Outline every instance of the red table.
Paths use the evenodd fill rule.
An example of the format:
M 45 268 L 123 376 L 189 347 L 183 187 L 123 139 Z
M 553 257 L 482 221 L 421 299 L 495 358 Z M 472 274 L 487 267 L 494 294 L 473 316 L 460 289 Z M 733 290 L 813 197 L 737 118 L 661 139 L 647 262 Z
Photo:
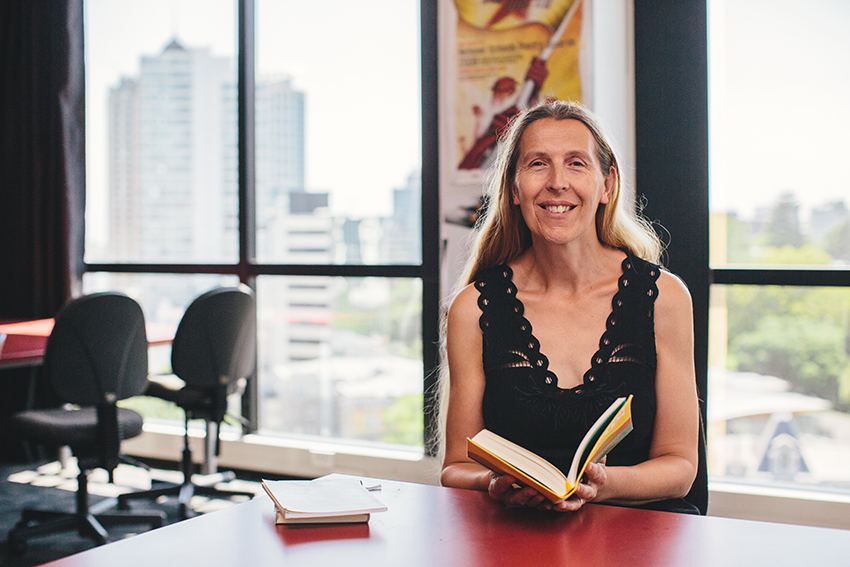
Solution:
M 12 368 L 26 366 L 36 366 L 40 364 L 43 358 L 48 338 L 52 330 L 54 323 L 53 317 L 44 319 L 19 321 L 0 321 L 0 334 L 7 334 L 5 342 L 0 350 L 0 368 Z M 168 344 L 173 340 L 175 330 L 174 326 L 152 323 L 147 323 L 146 329 L 149 346 Z
M 14 322 L 0 322 L 0 334 L 7 334 L 6 339 L 0 352 L 0 368 L 10 368 L 39 365 L 43 357 L 47 341 L 53 327 L 54 318 Z
M 49 336 L 53 328 L 54 318 L 45 319 L 17 321 L 0 321 L 0 334 L 7 335 L 0 351 L 0 370 L 25 367 L 32 368 L 27 389 L 25 408 L 32 408 L 34 403 L 37 367 L 41 365 Z M 145 325 L 149 346 L 168 344 L 172 342 L 175 331 L 175 326 L 153 323 L 149 323 Z
M 547 513 L 529 509 L 506 509 L 479 492 L 382 480 L 382 491 L 375 493 L 389 507 L 387 512 L 374 514 L 368 524 L 329 526 L 274 526 L 272 501 L 264 497 L 77 554 L 48 564 L 54 567 L 173 566 L 233 567 L 252 566 L 392 566 L 417 567 L 526 565 L 538 567 L 574 565 L 584 567 L 613 566 L 685 566 L 704 567 L 810 565 L 821 567 L 850 565 L 850 531 L 707 517 L 699 517 L 590 504 L 575 514 Z

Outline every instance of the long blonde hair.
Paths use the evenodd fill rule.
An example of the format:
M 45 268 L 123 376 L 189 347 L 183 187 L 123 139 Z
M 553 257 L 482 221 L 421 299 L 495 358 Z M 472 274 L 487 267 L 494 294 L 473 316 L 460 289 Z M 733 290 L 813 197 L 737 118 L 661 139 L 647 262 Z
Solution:
M 531 246 L 531 233 L 518 207 L 511 199 L 515 181 L 521 139 L 527 128 L 535 121 L 546 118 L 561 120 L 573 119 L 582 122 L 594 137 L 597 155 L 603 175 L 615 175 L 614 187 L 607 204 L 601 204 L 597 212 L 597 236 L 603 244 L 629 252 L 647 261 L 659 263 L 663 245 L 649 222 L 639 214 L 633 195 L 629 192 L 624 196 L 618 159 L 596 116 L 578 103 L 553 100 L 541 103 L 524 111 L 515 117 L 500 144 L 496 161 L 487 185 L 486 207 L 477 227 L 477 236 L 468 262 L 458 287 L 471 283 L 479 273 L 494 266 L 510 262 Z

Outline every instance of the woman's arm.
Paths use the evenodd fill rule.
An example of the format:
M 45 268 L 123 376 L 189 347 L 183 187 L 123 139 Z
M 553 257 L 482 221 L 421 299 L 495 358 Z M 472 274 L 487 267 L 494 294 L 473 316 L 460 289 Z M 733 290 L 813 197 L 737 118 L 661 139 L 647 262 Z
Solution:
M 593 490 L 592 500 L 628 504 L 636 504 L 685 496 L 689 491 L 697 472 L 699 418 L 693 355 L 694 346 L 692 304 L 690 294 L 681 280 L 669 273 L 663 271 L 658 281 L 659 294 L 655 306 L 655 322 L 657 365 L 655 382 L 657 407 L 649 460 L 636 466 L 620 467 L 595 466 L 589 469 L 585 480 Z
M 515 479 L 508 475 L 498 475 L 467 457 L 467 437 L 471 437 L 484 428 L 482 405 L 485 385 L 485 379 L 482 360 L 482 335 L 479 323 L 481 312 L 477 303 L 478 291 L 471 285 L 463 289 L 452 303 L 448 312 L 446 342 L 449 373 L 449 386 L 445 436 L 446 448 L 441 477 L 441 484 L 447 486 L 488 491 L 491 497 L 510 506 L 538 506 L 546 509 L 553 507 L 533 488 L 516 488 Z M 572 509 L 577 506 L 572 503 L 559 505 L 558 509 Z
M 490 481 L 489 470 L 468 458 L 466 452 L 466 439 L 473 436 L 484 428 L 482 405 L 485 383 L 482 359 L 482 334 L 478 323 L 481 313 L 477 303 L 478 291 L 471 285 L 466 287 L 456 296 L 448 311 L 446 333 L 446 350 L 449 374 L 448 405 L 446 414 L 445 453 L 440 482 L 445 486 L 483 490 L 487 490 Z

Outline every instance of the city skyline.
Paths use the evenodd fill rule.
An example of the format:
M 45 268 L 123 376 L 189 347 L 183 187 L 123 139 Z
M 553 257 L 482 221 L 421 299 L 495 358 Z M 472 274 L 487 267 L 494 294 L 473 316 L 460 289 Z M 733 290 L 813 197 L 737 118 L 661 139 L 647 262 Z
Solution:
M 236 87 L 228 57 L 214 56 L 208 48 L 187 48 L 174 39 L 160 54 L 142 56 L 137 75 L 121 76 L 119 84 L 109 90 L 109 191 L 103 201 L 109 204 L 109 250 L 90 245 L 86 255 L 124 261 L 227 261 L 237 255 Z M 300 224 L 304 212 L 316 210 L 321 217 L 332 218 L 331 193 L 305 191 L 305 93 L 295 89 L 289 77 L 257 80 L 255 109 L 256 203 L 259 261 L 292 262 L 289 234 L 314 234 L 287 224 Z M 390 215 L 368 217 L 386 222 L 377 231 L 391 230 L 393 237 L 380 252 L 368 254 L 370 263 L 409 263 L 418 261 L 421 225 L 419 215 L 420 171 L 409 173 L 403 184 L 392 188 Z M 333 247 L 356 245 L 375 239 L 348 233 L 339 237 L 330 225 L 320 230 L 329 241 L 321 246 L 330 256 L 315 257 L 307 263 L 336 263 L 341 261 Z M 306 197 L 293 204 L 294 193 L 304 193 Z M 300 245 L 302 250 L 316 249 L 314 244 Z M 344 222 L 362 220 L 343 215 Z M 376 241 L 366 245 L 375 249 Z
M 123 77 L 109 97 L 110 246 L 108 261 L 155 262 L 226 261 L 237 254 L 236 91 L 228 58 L 213 55 L 209 49 L 190 49 L 173 40 L 161 53 L 142 57 L 138 74 Z M 384 436 L 410 440 L 410 433 L 398 430 L 391 415 L 418 395 L 421 403 L 422 375 L 419 317 L 421 286 L 380 278 L 338 278 L 326 276 L 258 277 L 258 373 L 263 394 L 260 426 L 271 430 L 380 441 Z M 420 174 L 412 174 L 392 192 L 391 214 L 356 223 L 330 214 L 328 193 L 304 191 L 304 111 L 306 95 L 293 88 L 288 78 L 256 83 L 256 152 L 257 254 L 259 261 L 298 264 L 330 264 L 336 259 L 392 263 L 419 263 L 421 256 Z M 164 278 L 155 282 L 140 275 L 125 276 L 140 304 L 157 306 L 149 320 L 158 320 L 161 313 L 175 314 L 199 292 L 196 285 L 179 278 Z M 356 333 L 347 328 L 365 312 L 401 306 L 396 320 L 361 325 Z M 351 373 L 351 356 L 360 360 L 359 375 Z M 386 333 L 378 342 L 373 339 L 380 327 Z M 111 288 L 108 276 L 99 282 Z
M 332 212 L 354 218 L 391 215 L 393 189 L 404 186 L 410 174 L 420 169 L 421 151 L 419 115 L 419 68 L 418 3 L 381 0 L 372 6 L 379 17 L 365 18 L 357 4 L 338 0 L 329 4 L 257 2 L 257 79 L 285 77 L 311 98 L 304 117 L 310 128 L 305 147 L 305 190 L 330 193 Z M 106 97 L 122 76 L 137 75 L 140 57 L 159 54 L 175 38 L 188 49 L 207 48 L 215 56 L 235 58 L 236 5 L 233 0 L 154 0 L 141 4 L 93 0 L 86 2 L 87 166 L 87 239 L 91 242 L 106 240 L 104 229 L 107 178 Z M 325 33 L 317 35 L 298 23 L 319 20 Z M 381 65 L 353 66 L 347 63 L 352 56 L 367 61 L 381 61 Z M 330 10 L 340 17 L 326 18 Z

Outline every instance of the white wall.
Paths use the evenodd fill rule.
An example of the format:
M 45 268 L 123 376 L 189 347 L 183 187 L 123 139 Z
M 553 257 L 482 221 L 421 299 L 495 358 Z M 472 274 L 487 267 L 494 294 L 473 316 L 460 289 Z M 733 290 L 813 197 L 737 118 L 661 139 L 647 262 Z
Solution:
M 635 131 L 633 17 L 632 2 L 625 0 L 592 0 L 591 37 L 592 77 L 591 108 L 600 118 L 620 155 L 622 173 L 626 183 L 633 184 L 635 177 Z

